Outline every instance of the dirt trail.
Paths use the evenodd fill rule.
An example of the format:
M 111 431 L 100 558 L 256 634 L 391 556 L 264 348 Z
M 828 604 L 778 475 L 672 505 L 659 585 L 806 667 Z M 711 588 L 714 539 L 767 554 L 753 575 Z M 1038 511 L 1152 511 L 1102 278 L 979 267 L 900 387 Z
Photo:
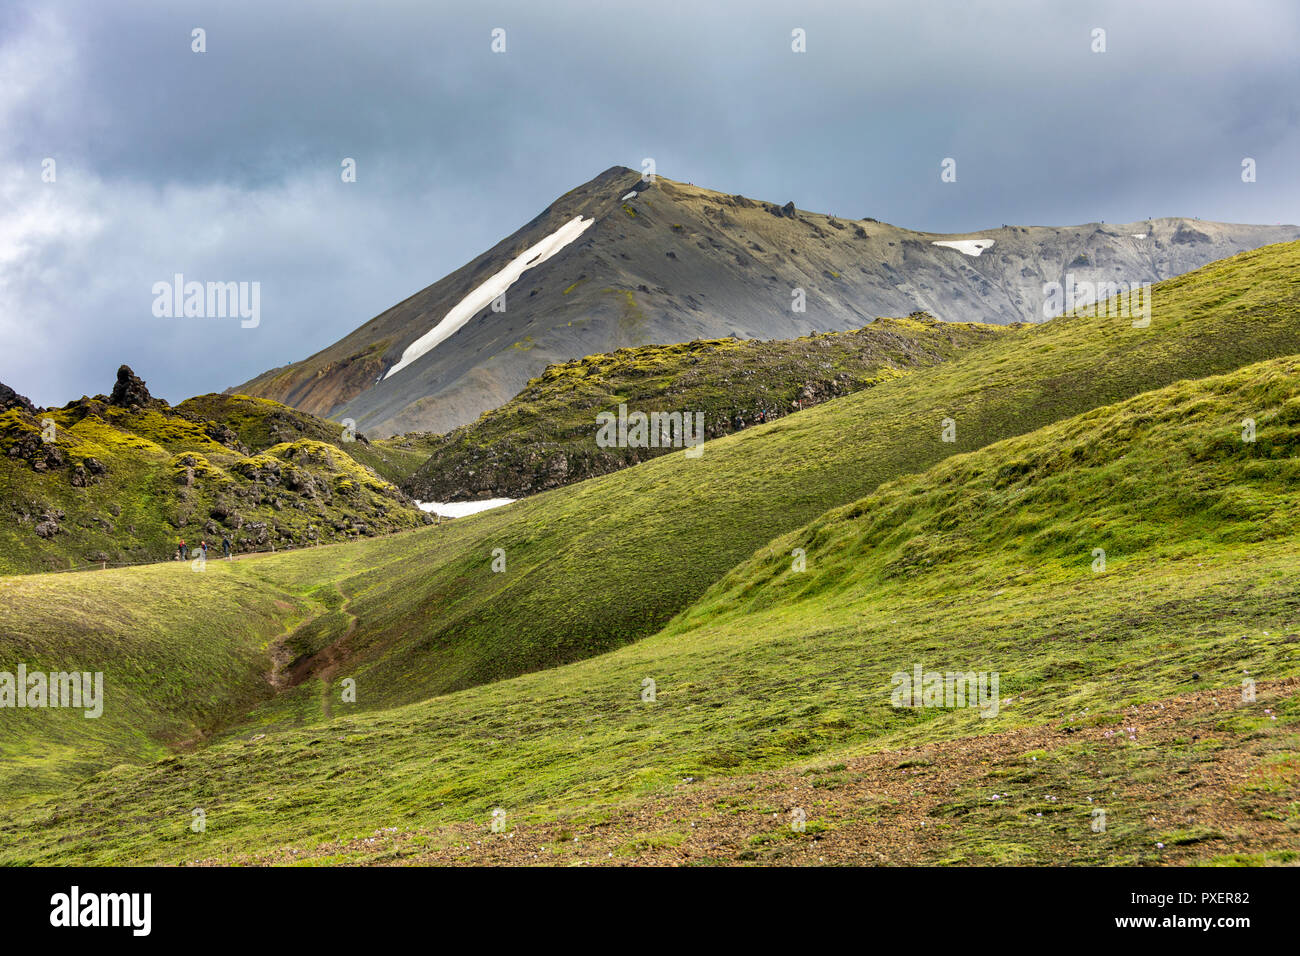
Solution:
M 351 600 L 343 596 L 336 582 L 333 587 L 343 600 L 340 610 L 348 619 L 348 625 L 345 634 L 337 641 L 327 647 L 311 661 L 319 660 L 324 665 L 320 670 L 319 674 L 322 686 L 322 710 L 326 720 L 332 719 L 332 682 L 339 668 L 350 654 L 352 649 L 351 641 L 358 627 L 359 618 L 349 610 Z
M 295 627 L 287 631 L 274 640 L 269 647 L 269 654 L 271 661 L 271 668 L 266 677 L 268 683 L 277 694 L 291 687 L 289 673 L 293 660 L 293 654 L 288 645 L 289 640 L 301 629 L 310 625 L 322 615 L 325 611 L 317 610 Z
M 344 595 L 336 581 L 332 586 L 342 602 L 337 611 L 348 620 L 344 634 L 315 654 L 295 659 L 288 643 L 294 635 L 331 611 L 327 608 L 319 609 L 294 628 L 275 640 L 270 647 L 272 667 L 267 676 L 268 682 L 277 693 L 296 687 L 318 673 L 322 682 L 324 716 L 330 720 L 331 711 L 329 690 L 335 674 L 351 653 L 351 641 L 358 628 L 359 618 L 349 610 L 351 600 Z

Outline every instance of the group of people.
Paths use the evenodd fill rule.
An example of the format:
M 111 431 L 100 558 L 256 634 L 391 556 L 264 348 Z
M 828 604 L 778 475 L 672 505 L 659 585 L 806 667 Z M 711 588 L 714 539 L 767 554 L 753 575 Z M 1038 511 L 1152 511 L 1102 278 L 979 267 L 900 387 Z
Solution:
M 178 548 L 172 560 L 188 560 L 191 556 L 191 550 L 182 537 L 178 543 Z M 228 535 L 223 534 L 221 542 L 222 546 L 222 558 L 231 559 L 232 546 Z M 193 553 L 196 558 L 200 553 L 205 561 L 208 554 L 208 544 L 206 539 L 201 539 L 198 546 Z

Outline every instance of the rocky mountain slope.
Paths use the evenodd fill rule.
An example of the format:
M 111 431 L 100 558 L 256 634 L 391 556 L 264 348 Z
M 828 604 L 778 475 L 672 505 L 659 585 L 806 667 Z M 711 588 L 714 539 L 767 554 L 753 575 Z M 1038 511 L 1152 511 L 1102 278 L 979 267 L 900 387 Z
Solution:
M 235 390 L 289 404 L 319 416 L 354 420 L 363 431 L 380 436 L 412 431 L 448 431 L 507 401 L 547 366 L 624 347 L 725 337 L 772 339 L 860 327 L 878 316 L 926 311 L 943 320 L 1000 323 L 1043 320 L 1049 283 L 1144 282 L 1162 280 L 1247 249 L 1300 237 L 1295 226 L 1249 226 L 1176 219 L 1064 227 L 1006 226 L 958 236 L 916 232 L 868 219 L 808 212 L 794 205 L 752 200 L 658 177 L 649 183 L 633 170 L 615 166 L 561 197 L 536 218 L 472 261 L 303 361 L 268 371 Z
M 206 538 L 212 556 L 221 554 L 221 538 L 228 535 L 235 552 L 304 546 L 421 526 L 429 521 L 392 482 L 378 474 L 372 463 L 401 479 L 423 452 L 367 441 L 364 435 L 345 437 L 338 426 L 268 400 L 239 396 L 200 396 L 173 407 L 151 396 L 144 381 L 123 365 L 111 394 L 82 398 L 59 409 L 39 410 L 6 387 L 0 398 L 0 573 L 64 569 L 98 563 L 133 564 L 170 559 L 182 538 L 193 547 Z

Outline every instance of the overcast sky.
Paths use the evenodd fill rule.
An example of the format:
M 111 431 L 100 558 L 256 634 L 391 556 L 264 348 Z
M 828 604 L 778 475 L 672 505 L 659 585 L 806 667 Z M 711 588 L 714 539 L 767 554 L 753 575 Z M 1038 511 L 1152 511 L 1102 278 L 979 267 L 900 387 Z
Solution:
M 1132 2 L 765 2 L 446 2 L 381 0 L 158 0 L 6 0 L 0 7 L 0 379 L 44 406 L 110 389 L 118 364 L 130 365 L 170 402 L 235 385 L 268 368 L 301 359 L 467 261 L 538 214 L 559 195 L 615 164 L 639 168 L 646 156 L 669 178 L 846 217 L 872 217 L 915 229 L 958 233 L 1006 223 L 1067 224 L 1178 215 L 1251 223 L 1300 222 L 1300 4 L 1287 0 Z M 233 319 L 154 317 L 152 287 L 177 273 L 195 280 L 260 282 L 262 322 L 254 330 Z M 943 158 L 957 159 L 957 183 L 939 181 Z M 340 162 L 356 159 L 357 182 L 341 182 Z M 1257 182 L 1242 183 L 1244 157 L 1256 160 Z M 194 28 L 206 30 L 206 53 L 192 52 Z M 790 49 L 795 28 L 806 30 L 806 53 Z M 505 29 L 505 53 L 492 52 L 492 30 Z M 1105 53 L 1093 52 L 1095 28 L 1105 29 Z M 54 159 L 55 182 L 43 182 L 44 160 Z

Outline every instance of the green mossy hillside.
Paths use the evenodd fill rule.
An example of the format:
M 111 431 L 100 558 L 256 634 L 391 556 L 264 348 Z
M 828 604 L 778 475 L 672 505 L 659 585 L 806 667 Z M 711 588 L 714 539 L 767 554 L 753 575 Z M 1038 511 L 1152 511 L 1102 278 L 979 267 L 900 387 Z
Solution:
M 999 603 L 1013 604 L 1018 590 L 1116 576 L 1156 584 L 1165 564 L 1194 559 L 1202 564 L 1225 561 L 1222 555 L 1239 547 L 1293 542 L 1300 534 L 1300 357 L 1292 356 L 1252 365 L 1219 377 L 1183 381 L 941 462 L 920 476 L 905 476 L 778 539 L 724 577 L 664 633 L 744 619 L 773 608 L 792 613 L 805 602 L 817 607 L 819 621 L 826 606 L 904 590 L 917 600 L 940 600 L 956 591 L 999 597 Z M 797 570 L 791 554 L 803 555 Z
M 605 474 L 669 452 L 670 448 L 599 447 L 597 443 L 597 414 L 627 406 L 628 412 L 703 414 L 705 438 L 712 439 L 873 386 L 913 370 L 934 365 L 1007 334 L 1011 327 L 940 322 L 920 312 L 908 318 L 882 318 L 859 330 L 772 341 L 721 339 L 621 349 L 547 367 L 510 402 L 431 442 L 429 458 L 401 484 L 408 493 L 421 500 L 452 501 L 499 497 L 517 498 Z
M 339 447 L 356 461 L 369 467 L 389 482 L 399 483 L 426 460 L 432 436 L 414 435 L 374 440 L 339 423 L 322 419 L 272 400 L 237 394 L 213 394 L 198 395 L 177 405 L 174 410 L 177 415 L 196 420 L 218 422 L 231 429 L 248 450 L 259 451 L 272 446 L 305 438 Z
M 507 809 L 513 838 L 536 846 L 538 829 L 561 820 L 590 833 L 629 814 L 683 829 L 742 814 L 749 837 L 739 858 L 780 863 L 782 847 L 855 824 L 895 819 L 897 800 L 922 801 L 922 862 L 1145 864 L 1277 857 L 1294 842 L 1300 718 L 1297 603 L 1300 424 L 1300 355 L 1138 395 L 906 475 L 778 540 L 739 567 L 659 634 L 605 655 L 377 713 L 361 703 L 384 688 L 361 674 L 354 705 L 335 697 L 331 719 L 279 727 L 248 724 L 196 751 L 103 772 L 68 793 L 0 811 L 0 861 L 8 863 L 171 863 L 310 858 L 331 862 L 387 862 L 442 845 L 442 826 L 493 841 L 487 824 L 495 807 Z M 895 706 L 893 674 L 933 670 L 999 673 L 998 708 Z M 826 791 L 857 783 L 848 765 L 878 754 L 895 795 L 828 816 Z M 789 804 L 763 790 L 758 773 L 803 773 L 793 804 L 808 808 L 809 834 L 790 834 Z M 976 773 L 938 789 L 929 782 L 975 742 L 999 736 Z M 1161 732 L 1165 703 L 1192 693 L 1206 698 L 1200 710 Z M 1033 729 L 1078 740 L 1044 749 L 1012 732 Z M 257 561 L 259 577 L 278 562 L 305 574 L 312 554 Z M 725 800 L 710 797 L 732 776 L 753 781 Z M 1246 826 L 1219 828 L 1225 800 Z M 188 830 L 192 807 L 206 811 L 205 833 Z M 527 862 L 562 862 L 568 857 L 538 848 Z M 1111 816 L 1105 834 L 1090 827 L 1098 806 Z M 684 816 L 658 812 L 666 800 L 689 804 Z M 383 834 L 412 833 L 399 855 Z M 250 563 L 220 569 L 225 578 L 253 573 Z M 1246 678 L 1260 682 L 1258 701 L 1241 692 Z M 1255 420 L 1255 441 L 1243 441 L 1244 418 Z M 457 860 L 474 863 L 482 851 L 470 846 Z M 1096 566 L 1096 546 L 1107 546 L 1107 566 Z M 1234 771 L 1205 776 L 1207 761 Z M 793 549 L 804 550 L 803 571 L 793 568 Z M 186 587 L 234 585 L 223 578 Z
M 1116 317 L 1074 316 L 1003 335 L 965 355 L 705 444 L 700 458 L 672 454 L 437 527 L 258 559 L 268 595 L 282 590 L 305 598 L 325 592 L 343 596 L 335 613 L 321 617 L 300 640 L 305 678 L 259 710 L 254 718 L 268 729 L 323 717 L 319 675 L 346 673 L 367 689 L 356 705 L 367 710 L 382 709 L 603 654 L 656 633 L 733 569 L 771 541 L 902 476 L 925 471 L 945 459 L 1185 379 L 1222 373 L 1262 359 L 1300 353 L 1300 243 L 1250 252 L 1153 288 L 1153 322 L 1144 329 Z M 76 580 L 52 583 L 47 597 L 56 603 L 78 601 Z M 930 555 L 924 539 L 910 546 L 917 561 Z M 945 418 L 956 426 L 950 443 Z M 105 619 L 107 633 L 122 626 Z
M 359 440 L 343 442 L 341 428 L 265 400 L 202 396 L 174 408 L 148 396 L 143 384 L 123 367 L 133 392 L 122 398 L 96 396 L 44 411 L 15 406 L 0 412 L 0 573 L 12 573 L 153 562 L 172 558 L 182 538 L 192 547 L 204 538 L 220 554 L 220 539 L 228 534 L 235 552 L 304 546 L 421 526 L 428 520 L 398 488 L 367 464 L 385 456 L 400 474 L 418 454 L 418 441 L 399 455 Z

